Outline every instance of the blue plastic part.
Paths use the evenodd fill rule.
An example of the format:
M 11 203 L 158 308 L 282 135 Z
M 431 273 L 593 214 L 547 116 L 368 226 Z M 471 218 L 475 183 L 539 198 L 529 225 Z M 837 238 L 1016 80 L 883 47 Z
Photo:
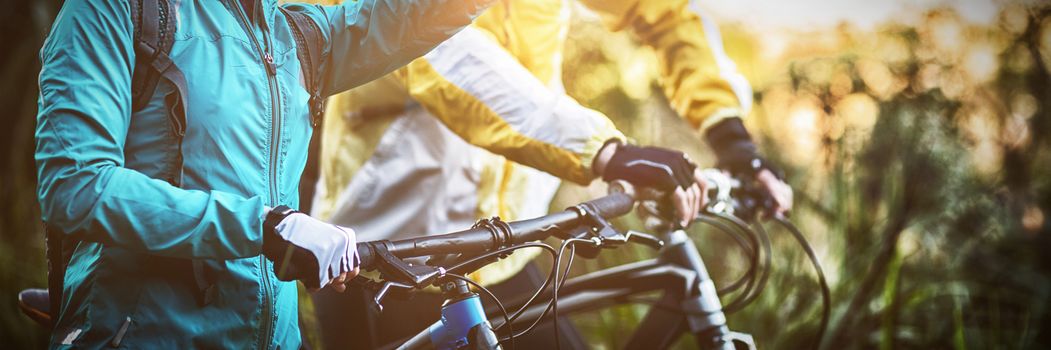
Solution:
M 487 321 L 479 296 L 476 294 L 443 307 L 441 314 L 441 320 L 430 326 L 429 330 L 433 346 L 437 349 L 441 350 L 462 348 L 468 344 L 468 333 L 473 327 Z

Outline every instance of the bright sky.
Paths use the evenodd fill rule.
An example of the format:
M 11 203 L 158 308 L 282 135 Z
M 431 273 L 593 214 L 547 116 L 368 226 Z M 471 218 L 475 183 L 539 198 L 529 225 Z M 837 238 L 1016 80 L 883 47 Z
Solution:
M 963 18 L 976 24 L 991 24 L 995 22 L 998 10 L 1006 0 L 790 0 L 732 0 L 728 1 L 706 0 L 693 0 L 701 2 L 702 7 L 710 9 L 721 22 L 737 22 L 765 27 L 812 29 L 819 27 L 834 26 L 843 21 L 851 22 L 862 29 L 870 29 L 880 23 L 892 18 L 906 22 L 914 22 L 925 10 L 944 6 L 954 8 Z

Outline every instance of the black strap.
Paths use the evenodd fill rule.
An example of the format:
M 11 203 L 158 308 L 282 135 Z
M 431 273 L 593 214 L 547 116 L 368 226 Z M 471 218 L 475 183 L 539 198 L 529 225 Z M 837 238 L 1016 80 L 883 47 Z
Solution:
M 64 236 L 63 234 L 45 223 L 44 226 L 46 249 L 48 280 L 50 311 L 53 320 L 52 327 L 57 323 L 63 298 L 64 282 L 64 278 L 67 266 L 71 256 L 66 254 L 66 250 L 70 250 L 63 244 Z
M 132 0 L 132 14 L 141 12 L 137 21 L 138 26 L 135 50 L 137 55 L 135 73 L 133 77 L 133 111 L 141 110 L 152 99 L 158 83 L 161 78 L 169 82 L 176 90 L 164 98 L 177 146 L 174 174 L 167 181 L 178 188 L 182 186 L 184 172 L 182 146 L 186 130 L 186 110 L 189 105 L 188 101 L 189 91 L 187 81 L 184 75 L 171 58 L 170 54 L 176 30 L 175 21 L 173 17 L 176 10 L 170 0 Z M 197 297 L 199 304 L 203 306 L 211 303 L 214 295 L 214 283 L 203 260 L 190 259 L 190 269 L 193 276 L 193 281 L 198 290 Z M 136 83 L 135 77 L 141 80 Z M 140 6 L 138 10 L 133 7 Z
M 322 60 L 322 46 L 324 42 L 320 29 L 314 20 L 304 13 L 280 7 L 281 11 L 285 15 L 297 44 L 297 55 L 301 62 L 302 72 L 310 98 L 309 105 L 311 116 L 311 121 L 314 127 L 318 127 L 323 117 L 324 109 L 324 99 L 321 94 L 322 87 L 322 77 L 320 73 L 320 68 Z
M 300 179 L 300 211 L 309 213 L 312 205 L 316 185 L 320 175 L 320 146 L 322 134 L 322 124 L 325 107 L 325 99 L 322 95 L 323 81 L 320 69 L 323 58 L 322 48 L 324 41 L 317 23 L 304 13 L 280 7 L 281 11 L 285 16 L 297 45 L 297 56 L 301 63 L 303 78 L 310 96 L 309 105 L 311 122 L 314 128 L 308 148 L 308 155 L 307 164 Z
M 174 93 L 165 97 L 167 112 L 175 138 L 178 145 L 174 175 L 167 180 L 175 186 L 180 187 L 182 183 L 183 166 L 182 143 L 186 130 L 186 117 L 185 112 L 188 105 L 188 85 L 185 77 L 170 57 L 176 31 L 175 10 L 171 0 L 135 0 L 129 2 L 135 30 L 134 38 L 135 42 L 136 62 L 132 80 L 132 112 L 141 111 L 153 97 L 158 83 L 162 79 L 167 80 L 175 89 Z
M 170 0 L 137 0 L 129 2 L 135 30 L 136 67 L 150 67 L 158 56 L 167 58 L 174 42 L 175 21 L 170 18 L 174 11 Z M 152 69 L 135 69 L 132 81 L 132 101 L 133 111 L 138 111 L 145 107 L 152 97 L 161 76 L 160 70 Z

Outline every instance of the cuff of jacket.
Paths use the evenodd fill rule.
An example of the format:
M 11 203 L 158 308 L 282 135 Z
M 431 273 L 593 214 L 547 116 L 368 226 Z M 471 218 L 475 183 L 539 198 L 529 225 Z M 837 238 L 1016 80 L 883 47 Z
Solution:
M 589 183 L 593 180 L 598 177 L 592 169 L 594 161 L 601 149 L 611 140 L 618 140 L 622 143 L 629 143 L 628 138 L 618 130 L 612 127 L 603 131 L 593 134 L 587 141 L 584 146 L 583 150 L 579 155 L 583 173 L 579 174 L 581 179 L 569 179 L 575 182 L 585 185 Z
M 712 127 L 721 123 L 726 120 L 737 118 L 738 120 L 742 120 L 744 115 L 742 108 L 732 107 L 728 107 L 726 108 L 721 108 L 703 118 L 698 129 L 702 134 L 706 134 Z
M 778 169 L 761 157 L 755 144 L 740 118 L 735 117 L 725 119 L 709 128 L 705 134 L 708 143 L 716 155 L 718 167 L 728 170 L 732 173 L 749 176 L 753 176 L 763 169 L 772 170 L 778 177 L 783 177 Z

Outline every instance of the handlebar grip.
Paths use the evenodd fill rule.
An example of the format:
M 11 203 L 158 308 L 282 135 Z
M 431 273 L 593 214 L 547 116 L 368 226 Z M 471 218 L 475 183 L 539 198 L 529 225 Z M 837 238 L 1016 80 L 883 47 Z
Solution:
M 374 249 L 369 242 L 358 242 L 356 248 L 357 252 L 360 262 L 359 268 L 362 270 L 369 270 L 373 269 L 374 259 L 375 255 L 374 253 Z
M 604 218 L 609 219 L 622 216 L 632 211 L 634 207 L 635 201 L 629 194 L 617 192 L 603 197 L 582 203 L 582 205 L 590 206 L 596 213 Z

